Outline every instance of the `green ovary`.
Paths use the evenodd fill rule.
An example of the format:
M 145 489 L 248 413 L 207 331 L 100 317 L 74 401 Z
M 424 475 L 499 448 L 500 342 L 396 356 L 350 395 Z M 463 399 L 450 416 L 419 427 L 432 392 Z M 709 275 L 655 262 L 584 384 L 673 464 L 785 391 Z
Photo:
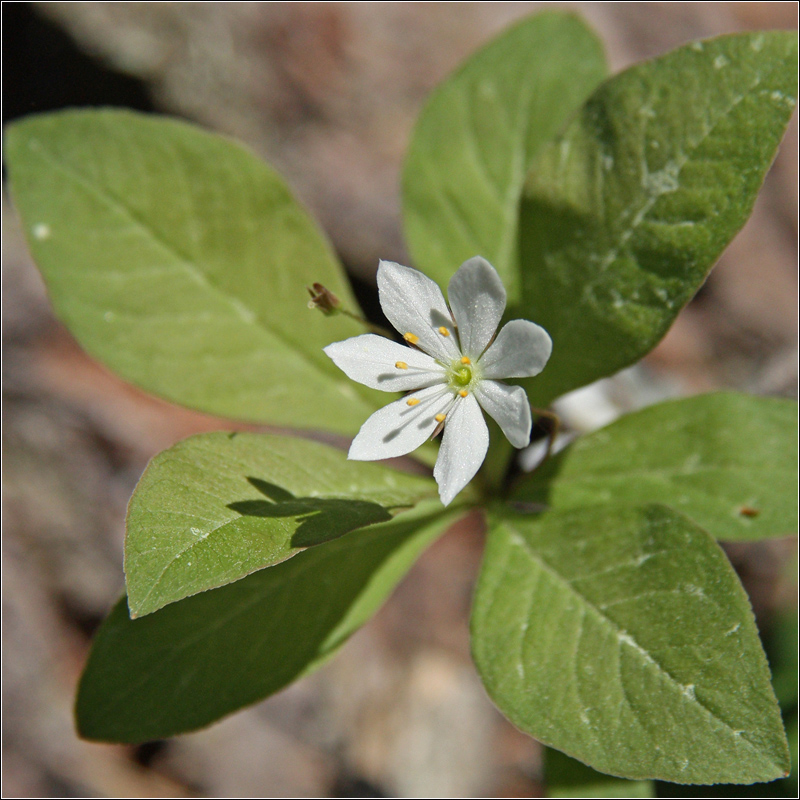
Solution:
M 466 366 L 462 366 L 453 374 L 453 382 L 455 385 L 463 387 L 468 385 L 472 379 L 472 371 L 470 367 Z
M 470 364 L 466 365 L 458 361 L 451 365 L 448 376 L 448 382 L 451 388 L 458 390 L 468 388 L 475 383 L 478 376 L 474 365 Z

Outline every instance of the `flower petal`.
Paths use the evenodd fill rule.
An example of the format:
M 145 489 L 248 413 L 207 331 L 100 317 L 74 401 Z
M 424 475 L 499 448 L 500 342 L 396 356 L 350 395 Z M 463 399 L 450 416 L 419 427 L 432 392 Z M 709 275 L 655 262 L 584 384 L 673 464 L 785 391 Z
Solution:
M 493 337 L 502 317 L 506 303 L 506 292 L 499 276 L 490 263 L 479 255 L 464 262 L 451 279 L 448 288 L 448 299 L 457 324 L 462 353 L 477 360 L 483 352 Z
M 418 339 L 412 342 L 433 357 L 443 362 L 448 362 L 460 356 L 454 324 L 438 285 L 419 271 L 388 261 L 380 261 L 377 277 L 380 301 L 384 313 L 395 328 L 403 335 L 411 334 Z
M 434 470 L 434 476 L 439 486 L 440 499 L 444 505 L 448 505 L 459 492 L 469 483 L 484 461 L 489 443 L 488 429 L 479 405 L 474 396 L 471 394 L 466 397 L 457 399 L 447 416 L 445 424 L 442 442 Z
M 352 443 L 348 455 L 348 459 L 368 461 L 385 459 L 404 455 L 416 449 L 430 437 L 438 424 L 434 416 L 445 411 L 452 402 L 453 394 L 443 383 L 423 390 L 389 404 L 371 415 L 362 426 Z M 419 403 L 412 405 L 407 404 L 412 399 L 419 399 Z
M 497 337 L 480 360 L 481 373 L 485 378 L 494 379 L 532 377 L 541 372 L 550 356 L 552 348 L 552 341 L 544 329 L 532 322 L 525 320 L 512 320 L 501 329 Z
M 323 350 L 348 377 L 371 388 L 386 391 L 406 391 L 423 388 L 446 381 L 445 371 L 433 358 L 413 348 L 404 346 L 376 334 L 365 334 L 326 346 Z
M 510 386 L 490 380 L 482 380 L 474 390 L 477 399 L 484 411 L 490 415 L 498 424 L 506 437 L 515 448 L 523 448 L 529 445 L 532 425 L 531 410 L 525 390 L 518 386 Z

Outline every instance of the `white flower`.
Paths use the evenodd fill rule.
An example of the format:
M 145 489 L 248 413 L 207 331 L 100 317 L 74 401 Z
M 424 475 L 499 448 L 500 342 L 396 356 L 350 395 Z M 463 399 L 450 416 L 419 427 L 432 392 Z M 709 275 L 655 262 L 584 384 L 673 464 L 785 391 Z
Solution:
M 496 379 L 531 377 L 540 373 L 550 356 L 553 342 L 543 328 L 527 320 L 513 320 L 504 326 L 490 346 L 506 305 L 506 292 L 496 271 L 485 259 L 476 256 L 462 264 L 447 286 L 452 315 L 437 284 L 419 271 L 381 260 L 377 277 L 381 306 L 386 316 L 412 348 L 369 333 L 329 345 L 323 350 L 352 379 L 377 390 L 412 392 L 369 416 L 350 446 L 348 457 L 354 460 L 379 460 L 403 455 L 415 450 L 443 426 L 443 437 L 434 472 L 442 502 L 447 506 L 473 477 L 485 459 L 490 436 L 480 408 L 493 417 L 513 446 L 520 449 L 529 443 L 532 420 L 526 393 L 521 387 L 504 385 Z

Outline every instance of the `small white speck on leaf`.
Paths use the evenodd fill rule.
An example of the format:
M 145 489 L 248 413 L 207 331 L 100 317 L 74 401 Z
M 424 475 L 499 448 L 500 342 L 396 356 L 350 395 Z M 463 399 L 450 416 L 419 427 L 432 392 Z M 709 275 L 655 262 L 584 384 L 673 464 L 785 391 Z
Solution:
M 643 177 L 642 184 L 648 193 L 658 196 L 678 190 L 679 186 L 679 180 L 680 166 L 677 162 L 671 161 L 664 166 L 664 168 L 658 171 L 650 172 Z M 651 142 L 655 146 L 656 142 Z
M 115 315 L 114 312 L 110 311 L 106 311 L 103 315 L 104 320 L 107 322 L 111 322 L 115 319 Z
M 781 92 L 776 90 L 776 91 L 771 92 L 770 97 L 773 101 L 777 102 L 781 102 L 788 106 L 788 107 L 792 108 L 797 104 L 794 98 L 786 95 Z
M 728 58 L 723 55 L 718 55 L 714 60 L 713 64 L 715 69 L 722 69 L 730 63 Z
M 696 586 L 692 584 L 687 584 L 683 586 L 683 590 L 687 593 L 697 597 L 705 597 L 705 593 L 702 587 Z
M 346 397 L 352 400 L 357 399 L 357 395 L 350 384 L 341 382 L 337 384 L 337 388 L 340 393 Z
M 486 99 L 494 99 L 497 94 L 496 87 L 493 81 L 483 79 L 479 85 L 479 91 L 482 97 Z
M 49 238 L 51 234 L 51 230 L 49 226 L 45 223 L 39 223 L 33 227 L 32 231 L 34 238 L 40 241 L 43 241 Z
M 701 461 L 701 457 L 700 453 L 693 453 L 684 460 L 682 472 L 687 473 L 694 472 L 699 465 Z
M 725 636 L 728 636 L 732 635 L 737 632 L 740 628 L 740 623 L 736 623 L 732 628 L 725 632 Z

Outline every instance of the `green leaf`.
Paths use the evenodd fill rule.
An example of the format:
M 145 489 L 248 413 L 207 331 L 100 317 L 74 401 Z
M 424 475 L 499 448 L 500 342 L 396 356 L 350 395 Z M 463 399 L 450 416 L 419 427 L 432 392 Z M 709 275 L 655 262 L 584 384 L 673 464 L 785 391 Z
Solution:
M 580 438 L 544 464 L 521 483 L 512 496 L 517 500 L 563 509 L 596 504 L 635 505 L 656 502 L 677 508 L 718 539 L 742 540 L 791 535 L 797 532 L 797 404 L 792 401 L 730 393 L 716 393 L 662 403 L 625 416 L 601 430 Z
M 635 362 L 657 345 L 680 310 L 696 292 L 719 255 L 747 219 L 795 104 L 797 77 L 797 38 L 794 32 L 767 32 L 726 36 L 685 46 L 660 58 L 634 66 L 601 85 L 562 136 L 545 147 L 531 169 L 521 206 L 522 303 L 513 313 L 543 325 L 554 341 L 553 355 L 541 376 L 525 382 L 532 404 L 543 407 L 555 397 Z
M 557 750 L 545 748 L 544 759 L 547 790 L 546 796 L 552 798 L 656 798 L 655 785 L 650 781 L 628 781 L 608 776 L 598 772 Z
M 403 205 L 407 241 L 416 265 L 444 286 L 462 261 L 481 254 L 495 266 L 514 300 L 518 295 L 517 238 L 519 198 L 530 163 L 542 145 L 558 132 L 596 86 L 606 77 L 606 67 L 601 45 L 590 29 L 577 17 L 567 13 L 548 11 L 525 20 L 503 33 L 477 53 L 432 93 L 413 133 L 403 172 Z
M 488 547 L 476 594 L 472 623 L 474 658 L 490 696 L 518 728 L 600 771 L 636 780 L 657 778 L 680 783 L 749 783 L 780 778 L 789 768 L 788 751 L 766 661 L 747 597 L 726 557 L 713 539 L 683 516 L 661 505 L 637 509 L 589 508 L 534 517 L 496 509 L 491 520 Z
M 227 586 L 192 597 L 140 619 L 130 619 L 124 598 L 114 609 L 97 634 L 79 689 L 76 711 L 78 730 L 83 737 L 102 741 L 133 742 L 162 738 L 197 729 L 275 692 L 322 663 L 376 611 L 424 549 L 445 530 L 459 512 L 445 512 L 433 502 L 392 521 L 359 530 L 327 544 L 304 551 L 288 561 Z
M 128 600 L 132 616 L 141 616 L 196 593 L 221 586 L 292 557 L 301 550 L 331 540 L 357 528 L 392 519 L 390 513 L 437 495 L 436 484 L 429 478 L 405 474 L 378 464 L 348 461 L 344 452 L 307 440 L 269 435 L 212 433 L 190 437 L 154 458 L 140 481 L 128 508 L 125 560 Z
M 294 426 L 325 428 L 345 433 L 354 433 L 383 398 L 350 382 L 321 351 L 326 344 L 363 332 L 344 316 L 328 317 L 307 308 L 306 284 L 322 282 L 352 308 L 355 303 L 330 247 L 311 218 L 293 198 L 281 177 L 241 145 L 175 120 L 117 110 L 63 112 L 29 118 L 8 127 L 6 145 L 12 193 L 34 257 L 43 274 L 56 312 L 89 353 L 130 382 L 174 402 L 223 416 Z

